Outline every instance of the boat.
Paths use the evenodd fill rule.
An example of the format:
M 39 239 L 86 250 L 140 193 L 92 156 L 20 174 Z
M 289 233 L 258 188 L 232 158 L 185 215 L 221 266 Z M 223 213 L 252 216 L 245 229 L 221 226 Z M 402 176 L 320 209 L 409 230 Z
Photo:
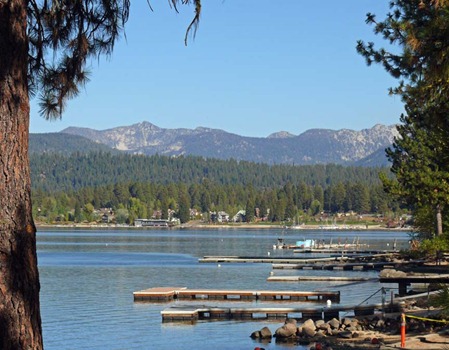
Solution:
M 273 249 L 287 249 L 288 247 L 283 238 L 278 238 L 276 244 L 273 245 Z
M 316 244 L 315 240 L 310 239 L 306 239 L 304 240 L 298 241 L 297 240 L 294 248 L 297 249 L 309 249 L 313 248 Z

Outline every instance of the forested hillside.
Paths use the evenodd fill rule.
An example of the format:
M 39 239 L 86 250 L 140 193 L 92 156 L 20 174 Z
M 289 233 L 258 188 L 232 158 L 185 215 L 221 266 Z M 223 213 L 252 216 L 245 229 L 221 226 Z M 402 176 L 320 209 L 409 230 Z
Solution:
M 118 151 L 111 148 L 103 144 L 95 142 L 81 136 L 58 133 L 42 133 L 40 134 L 30 134 L 29 139 L 29 150 L 30 154 L 56 153 L 69 155 L 75 152 L 83 153 L 96 152 L 109 152 L 115 154 L 121 153 Z
M 31 164 L 35 218 L 46 221 L 62 220 L 67 221 L 99 220 L 95 213 L 97 208 L 112 208 L 112 212 L 121 214 L 116 216 L 114 220 L 132 223 L 135 218 L 149 218 L 155 215 L 166 219 L 171 212 L 185 222 L 193 218 L 191 213 L 206 213 L 224 211 L 232 215 L 243 209 L 247 214 L 244 220 L 298 221 L 300 217 L 318 215 L 324 211 L 331 213 L 353 211 L 359 213 L 386 213 L 396 207 L 383 192 L 378 176 L 380 171 L 388 171 L 383 168 L 349 167 L 338 165 L 320 165 L 302 166 L 280 165 L 271 166 L 262 164 L 231 160 L 206 159 L 199 157 L 183 157 L 143 156 L 97 152 L 85 154 L 77 153 L 67 156 L 56 154 L 32 154 L 30 158 Z
M 148 182 L 162 184 L 178 183 L 191 184 L 199 184 L 205 179 L 220 185 L 252 185 L 255 189 L 278 188 L 289 182 L 295 184 L 303 181 L 308 185 L 318 185 L 324 188 L 340 182 L 361 183 L 368 186 L 380 184 L 378 174 L 380 170 L 388 171 L 382 168 L 353 167 L 338 165 L 311 165 L 303 166 L 281 165 L 269 165 L 243 161 L 208 159 L 193 156 L 183 157 L 148 156 L 124 154 L 114 155 L 110 153 L 96 152 L 85 154 L 77 153 L 67 156 L 56 154 L 33 154 L 30 158 L 32 173 L 32 184 L 34 189 L 39 188 L 48 192 L 77 190 L 86 187 L 97 187 L 102 185 L 129 182 Z

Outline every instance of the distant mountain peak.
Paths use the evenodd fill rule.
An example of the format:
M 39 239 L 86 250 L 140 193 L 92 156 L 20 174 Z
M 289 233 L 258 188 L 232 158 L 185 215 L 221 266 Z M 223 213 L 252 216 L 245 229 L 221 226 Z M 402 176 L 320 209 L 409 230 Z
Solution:
M 271 134 L 266 138 L 280 139 L 294 137 L 296 136 L 286 131 L 278 131 L 280 132 L 276 132 Z
M 192 155 L 210 158 L 243 160 L 271 164 L 326 164 L 330 163 L 341 164 L 354 164 L 371 155 L 380 149 L 384 149 L 392 144 L 394 137 L 398 135 L 395 125 L 388 126 L 377 124 L 371 128 L 358 131 L 347 129 L 336 130 L 326 129 L 310 129 L 297 136 L 285 131 L 275 132 L 265 138 L 247 137 L 227 132 L 223 130 L 204 127 L 198 127 L 194 129 L 178 128 L 167 129 L 159 127 L 149 122 L 144 121 L 130 126 L 123 126 L 100 131 L 92 129 L 71 127 L 60 132 L 82 136 L 98 143 L 104 144 L 112 148 L 136 154 L 152 155 L 157 154 L 171 156 Z M 385 156 L 385 164 L 388 163 Z

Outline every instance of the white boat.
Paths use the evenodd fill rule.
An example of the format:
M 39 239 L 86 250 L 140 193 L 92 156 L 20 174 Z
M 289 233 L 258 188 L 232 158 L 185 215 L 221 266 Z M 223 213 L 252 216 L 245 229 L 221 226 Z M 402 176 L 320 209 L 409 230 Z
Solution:
M 288 247 L 285 242 L 283 238 L 278 238 L 276 244 L 273 245 L 273 249 L 284 249 L 288 248 Z

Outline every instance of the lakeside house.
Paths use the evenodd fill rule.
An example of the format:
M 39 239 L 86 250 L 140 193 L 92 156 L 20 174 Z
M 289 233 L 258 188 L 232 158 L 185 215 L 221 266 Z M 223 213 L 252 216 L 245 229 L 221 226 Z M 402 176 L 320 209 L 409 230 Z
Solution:
M 218 213 L 216 212 L 212 212 L 210 213 L 210 217 L 212 222 L 217 222 L 222 223 L 229 222 L 229 214 L 223 211 L 219 211 Z
M 239 210 L 235 216 L 234 214 L 233 221 L 234 222 L 244 222 L 246 219 L 246 210 Z

